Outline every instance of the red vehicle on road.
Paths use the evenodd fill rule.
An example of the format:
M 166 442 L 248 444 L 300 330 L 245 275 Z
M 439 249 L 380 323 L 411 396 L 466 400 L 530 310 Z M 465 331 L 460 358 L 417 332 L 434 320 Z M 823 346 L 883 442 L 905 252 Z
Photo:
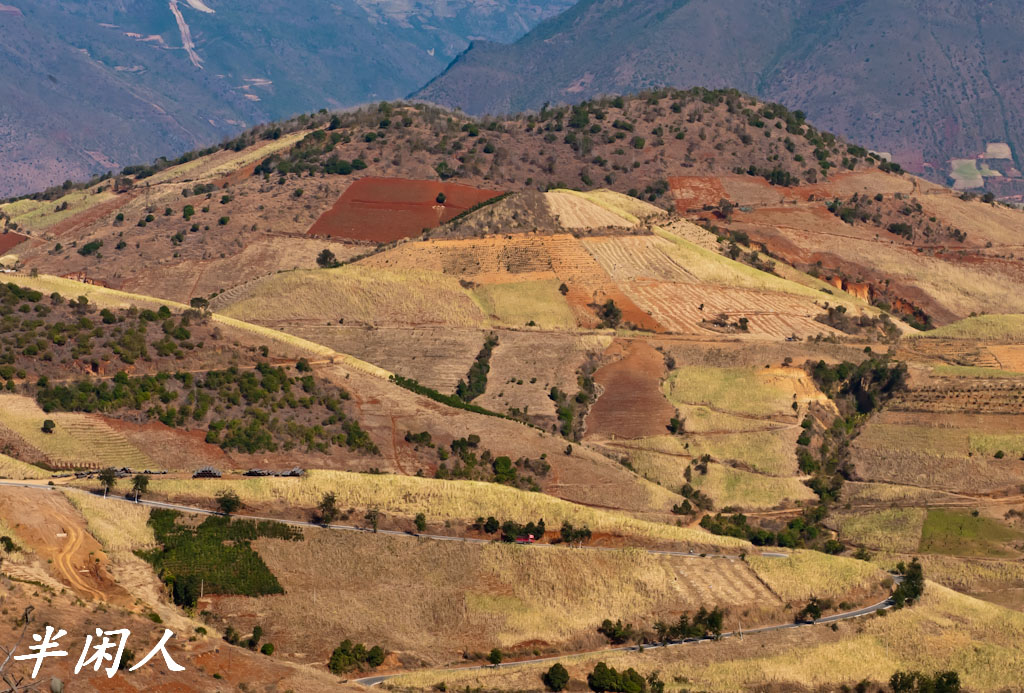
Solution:
M 532 544 L 536 542 L 535 536 L 532 534 L 524 536 L 520 536 L 515 539 L 515 543 L 520 544 Z

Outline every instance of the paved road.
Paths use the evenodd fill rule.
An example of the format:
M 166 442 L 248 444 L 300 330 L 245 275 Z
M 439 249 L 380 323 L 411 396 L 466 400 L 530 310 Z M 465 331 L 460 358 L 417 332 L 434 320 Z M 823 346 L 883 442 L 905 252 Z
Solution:
M 480 665 L 436 670 L 439 675 L 453 671 L 468 671 L 521 666 L 532 664 L 561 661 L 597 654 L 628 651 L 638 651 L 655 648 L 683 646 L 714 642 L 711 638 L 670 641 L 664 644 L 616 647 L 607 649 L 509 662 L 498 665 Z M 892 608 L 893 604 L 892 599 L 887 599 L 874 605 L 860 609 L 824 617 L 813 622 L 782 624 L 751 629 L 728 632 L 721 635 L 722 639 L 791 629 L 820 624 L 828 624 L 857 618 Z M 404 674 L 390 674 L 357 679 L 352 682 L 371 687 Z
M 389 530 L 379 529 L 376 534 L 392 536 L 439 541 L 485 544 L 493 543 L 494 540 L 441 535 L 411 533 L 397 530 Z M 218 515 L 222 513 L 191 506 L 141 499 L 137 504 L 151 507 L 205 515 Z M 647 553 L 654 555 L 662 555 L 689 558 L 711 558 L 742 559 L 739 554 L 703 553 L 646 549 Z M 33 482 L 0 480 L 0 486 L 11 486 L 41 490 L 54 490 L 60 488 L 77 492 L 92 494 L 88 490 L 62 485 L 58 487 L 46 485 L 46 480 Z M 311 522 L 253 515 L 233 514 L 234 518 L 261 521 L 273 521 L 296 527 L 324 528 L 323 525 Z M 353 525 L 332 524 L 327 527 L 333 530 L 372 533 L 372 529 Z M 578 550 L 612 552 L 619 551 L 623 548 L 584 546 Z M 118 494 L 105 497 L 110 501 L 136 504 L 135 501 Z M 551 544 L 525 544 L 521 546 L 538 549 L 549 549 L 557 547 Z M 769 557 L 788 558 L 789 554 L 764 552 L 760 555 Z

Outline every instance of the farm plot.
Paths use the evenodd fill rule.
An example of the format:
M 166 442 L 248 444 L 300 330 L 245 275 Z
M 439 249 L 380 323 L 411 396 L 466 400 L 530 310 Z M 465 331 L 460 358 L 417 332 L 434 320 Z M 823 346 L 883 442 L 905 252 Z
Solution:
M 678 281 L 697 281 L 696 277 L 670 255 L 673 245 L 670 241 L 654 236 L 629 236 L 625 237 L 604 237 L 586 238 L 581 241 L 582 245 L 601 265 L 606 272 L 617 282 L 639 280 Z
M 549 238 L 530 235 L 516 235 L 511 238 L 491 237 L 480 239 L 437 240 L 407 242 L 385 252 L 374 255 L 359 262 L 359 266 L 380 267 L 395 270 L 427 270 L 459 277 L 478 283 L 506 283 L 518 281 L 542 281 L 556 278 L 548 248 Z M 576 239 L 565 237 L 573 244 Z
M 501 331 L 499 335 L 499 342 L 491 357 L 487 391 L 474 402 L 491 410 L 503 412 L 516 408 L 532 417 L 545 417 L 544 423 L 551 426 L 555 421 L 555 405 L 549 395 L 551 388 L 556 387 L 561 391 L 574 394 L 578 388 L 577 371 L 589 355 L 596 356 L 605 350 L 612 341 L 611 337 L 599 335 L 576 336 L 572 335 L 510 331 Z
M 590 410 L 586 419 L 586 434 L 593 435 L 628 438 L 636 438 L 661 434 L 666 431 L 670 420 L 675 414 L 675 409 L 664 397 L 660 388 L 661 379 L 665 372 L 664 357 L 646 342 L 637 340 L 626 343 L 616 342 L 606 351 L 606 356 L 617 357 L 615 361 L 598 369 L 594 375 L 594 380 L 601 389 L 601 394 Z
M 921 533 L 927 511 L 922 508 L 892 508 L 883 510 L 852 514 L 840 514 L 830 520 L 835 523 L 841 539 L 874 549 L 902 552 L 915 552 L 921 541 Z
M 1 256 L 7 253 L 24 241 L 28 240 L 28 237 L 20 234 L 5 230 L 0 236 L 0 256 Z
M 455 217 L 480 203 L 501 195 L 501 191 L 485 190 L 459 184 L 430 181 L 371 177 L 356 181 L 345 191 L 332 208 L 323 214 L 308 231 L 309 235 L 382 243 L 417 236 L 425 229 L 433 228 Z
M 0 421 L 49 458 L 58 467 L 68 469 L 84 468 L 125 467 L 144 469 L 149 465 L 150 459 L 123 436 L 95 415 L 57 412 L 45 414 L 31 398 L 15 395 L 0 395 Z M 48 419 L 54 421 L 56 425 L 52 433 L 42 433 L 43 422 Z
M 913 337 L 922 341 L 939 340 L 989 340 L 1007 343 L 1024 343 L 1024 315 L 1014 314 L 989 314 L 965 318 L 956 322 L 914 335 Z
M 366 325 L 407 325 L 411 326 L 444 325 L 459 327 L 483 326 L 485 316 L 454 278 L 421 271 L 390 271 L 353 265 L 331 270 L 299 271 L 274 275 L 253 285 L 245 298 L 222 311 L 223 315 L 253 322 L 271 323 L 294 322 L 322 322 L 337 323 L 340 318 L 347 322 Z
M 576 327 L 575 317 L 564 297 L 559 291 L 559 282 L 555 280 L 536 281 L 481 285 L 472 291 L 472 295 L 477 299 L 486 315 L 494 321 L 496 326 L 522 327 L 528 325 L 546 329 L 559 329 L 570 330 Z
M 634 197 L 606 189 L 597 189 L 591 191 L 557 190 L 551 192 L 570 194 L 586 200 L 613 213 L 635 225 L 641 220 L 654 217 L 667 216 L 665 210 Z
M 609 445 L 618 453 L 626 454 L 635 470 L 645 477 L 669 489 L 677 489 L 688 483 L 712 499 L 716 508 L 733 507 L 751 511 L 793 506 L 797 502 L 812 500 L 817 496 L 797 478 L 769 476 L 712 462 L 708 464 L 706 474 L 691 470 L 690 479 L 686 478 L 685 471 L 700 448 L 686 442 L 688 438 L 663 436 L 632 441 L 617 441 Z
M 919 552 L 962 556 L 1000 558 L 1019 556 L 1016 552 L 1009 549 L 1007 544 L 1021 539 L 1024 534 L 988 517 L 971 515 L 965 511 L 959 511 L 934 508 L 928 510 L 922 529 Z
M 813 319 L 824 310 L 806 298 L 785 294 L 694 284 L 635 281 L 626 285 L 627 293 L 669 331 L 684 334 L 706 335 L 714 331 L 709 328 L 712 321 L 724 315 L 729 323 L 736 323 L 744 317 L 747 321 L 747 334 L 760 338 L 781 339 L 795 335 L 802 337 L 812 337 L 819 334 L 834 334 L 835 330 Z
M 291 333 L 322 344 L 343 353 L 349 354 L 402 376 L 415 379 L 425 386 L 444 393 L 454 392 L 458 381 L 465 377 L 484 341 L 484 331 L 476 329 L 379 327 L 371 329 L 336 325 L 293 325 L 288 328 Z
M 582 196 L 568 192 L 553 191 L 546 193 L 545 197 L 551 214 L 556 217 L 561 227 L 565 229 L 589 229 L 611 227 L 632 228 L 637 222 L 635 217 L 630 218 L 594 203 Z
M 1019 417 L 1004 415 L 966 415 L 885 411 L 868 422 L 851 447 L 851 458 L 859 479 L 970 493 L 989 492 L 1016 487 L 1024 481 L 1024 462 L 1018 459 L 1017 449 L 1023 451 Z
M 762 418 L 781 417 L 792 423 L 795 419 L 792 403 L 824 402 L 828 399 L 815 386 L 806 372 L 798 368 L 780 368 L 762 369 L 747 367 L 719 368 L 688 366 L 674 370 L 665 382 L 664 389 L 669 401 L 678 406 L 701 405 L 719 411 Z

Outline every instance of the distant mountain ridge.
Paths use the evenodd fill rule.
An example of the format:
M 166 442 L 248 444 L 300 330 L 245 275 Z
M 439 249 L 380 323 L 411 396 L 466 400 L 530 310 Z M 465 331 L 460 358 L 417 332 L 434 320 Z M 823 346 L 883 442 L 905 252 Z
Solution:
M 469 0 L 308 0 L 299 6 L 256 0 L 177 0 L 157 3 L 129 0 L 113 3 L 88 3 L 75 0 L 12 0 L 0 7 L 0 146 L 0 196 L 32 191 L 62 182 L 211 144 L 249 126 L 320 108 L 342 108 L 370 101 L 404 96 L 437 74 L 474 39 L 513 41 L 539 21 L 568 7 L 572 0 L 491 0 L 482 3 Z
M 477 42 L 414 96 L 471 113 L 503 113 L 658 86 L 733 87 L 804 111 L 821 126 L 895 156 L 913 170 L 944 178 L 948 159 L 983 152 L 988 142 L 1009 142 L 1019 163 L 1024 137 L 1024 83 L 1020 78 L 1020 46 L 1024 44 L 1024 22 L 1017 3 L 1005 0 L 980 3 L 956 0 L 938 3 L 915 0 L 738 0 L 727 4 L 710 0 L 652 0 L 638 4 L 617 0 L 584 0 L 563 14 L 543 22 L 513 45 Z

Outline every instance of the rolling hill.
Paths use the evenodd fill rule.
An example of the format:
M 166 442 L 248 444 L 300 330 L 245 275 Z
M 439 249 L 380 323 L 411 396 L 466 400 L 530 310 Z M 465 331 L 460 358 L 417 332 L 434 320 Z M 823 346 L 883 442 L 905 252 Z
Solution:
M 420 103 L 384 103 L 345 113 L 315 113 L 253 129 L 226 146 L 1 205 L 5 275 L 0 291 L 0 477 L 0 556 L 0 581 L 9 611 L 37 602 L 41 618 L 79 631 L 106 620 L 105 602 L 134 623 L 166 623 L 181 635 L 171 647 L 193 666 L 172 683 L 185 691 L 265 686 L 300 691 L 382 682 L 396 689 L 538 689 L 543 675 L 558 659 L 578 690 L 599 661 L 708 690 L 750 690 L 770 674 L 780 691 L 884 684 L 896 671 L 955 671 L 969 690 L 1000 692 L 1019 681 L 1024 497 L 1024 345 L 1019 211 L 930 184 L 809 123 L 802 115 L 732 90 L 659 90 L 501 118 L 475 118 Z M 629 653 L 609 648 L 678 636 L 703 642 Z M 151 677 L 119 674 L 124 691 L 153 688 Z M 716 630 L 749 629 L 743 638 L 713 639 Z M 103 480 L 105 467 L 131 468 L 131 475 Z M 511 667 L 473 669 L 500 655 Z M 207 465 L 223 476 L 194 478 Z

